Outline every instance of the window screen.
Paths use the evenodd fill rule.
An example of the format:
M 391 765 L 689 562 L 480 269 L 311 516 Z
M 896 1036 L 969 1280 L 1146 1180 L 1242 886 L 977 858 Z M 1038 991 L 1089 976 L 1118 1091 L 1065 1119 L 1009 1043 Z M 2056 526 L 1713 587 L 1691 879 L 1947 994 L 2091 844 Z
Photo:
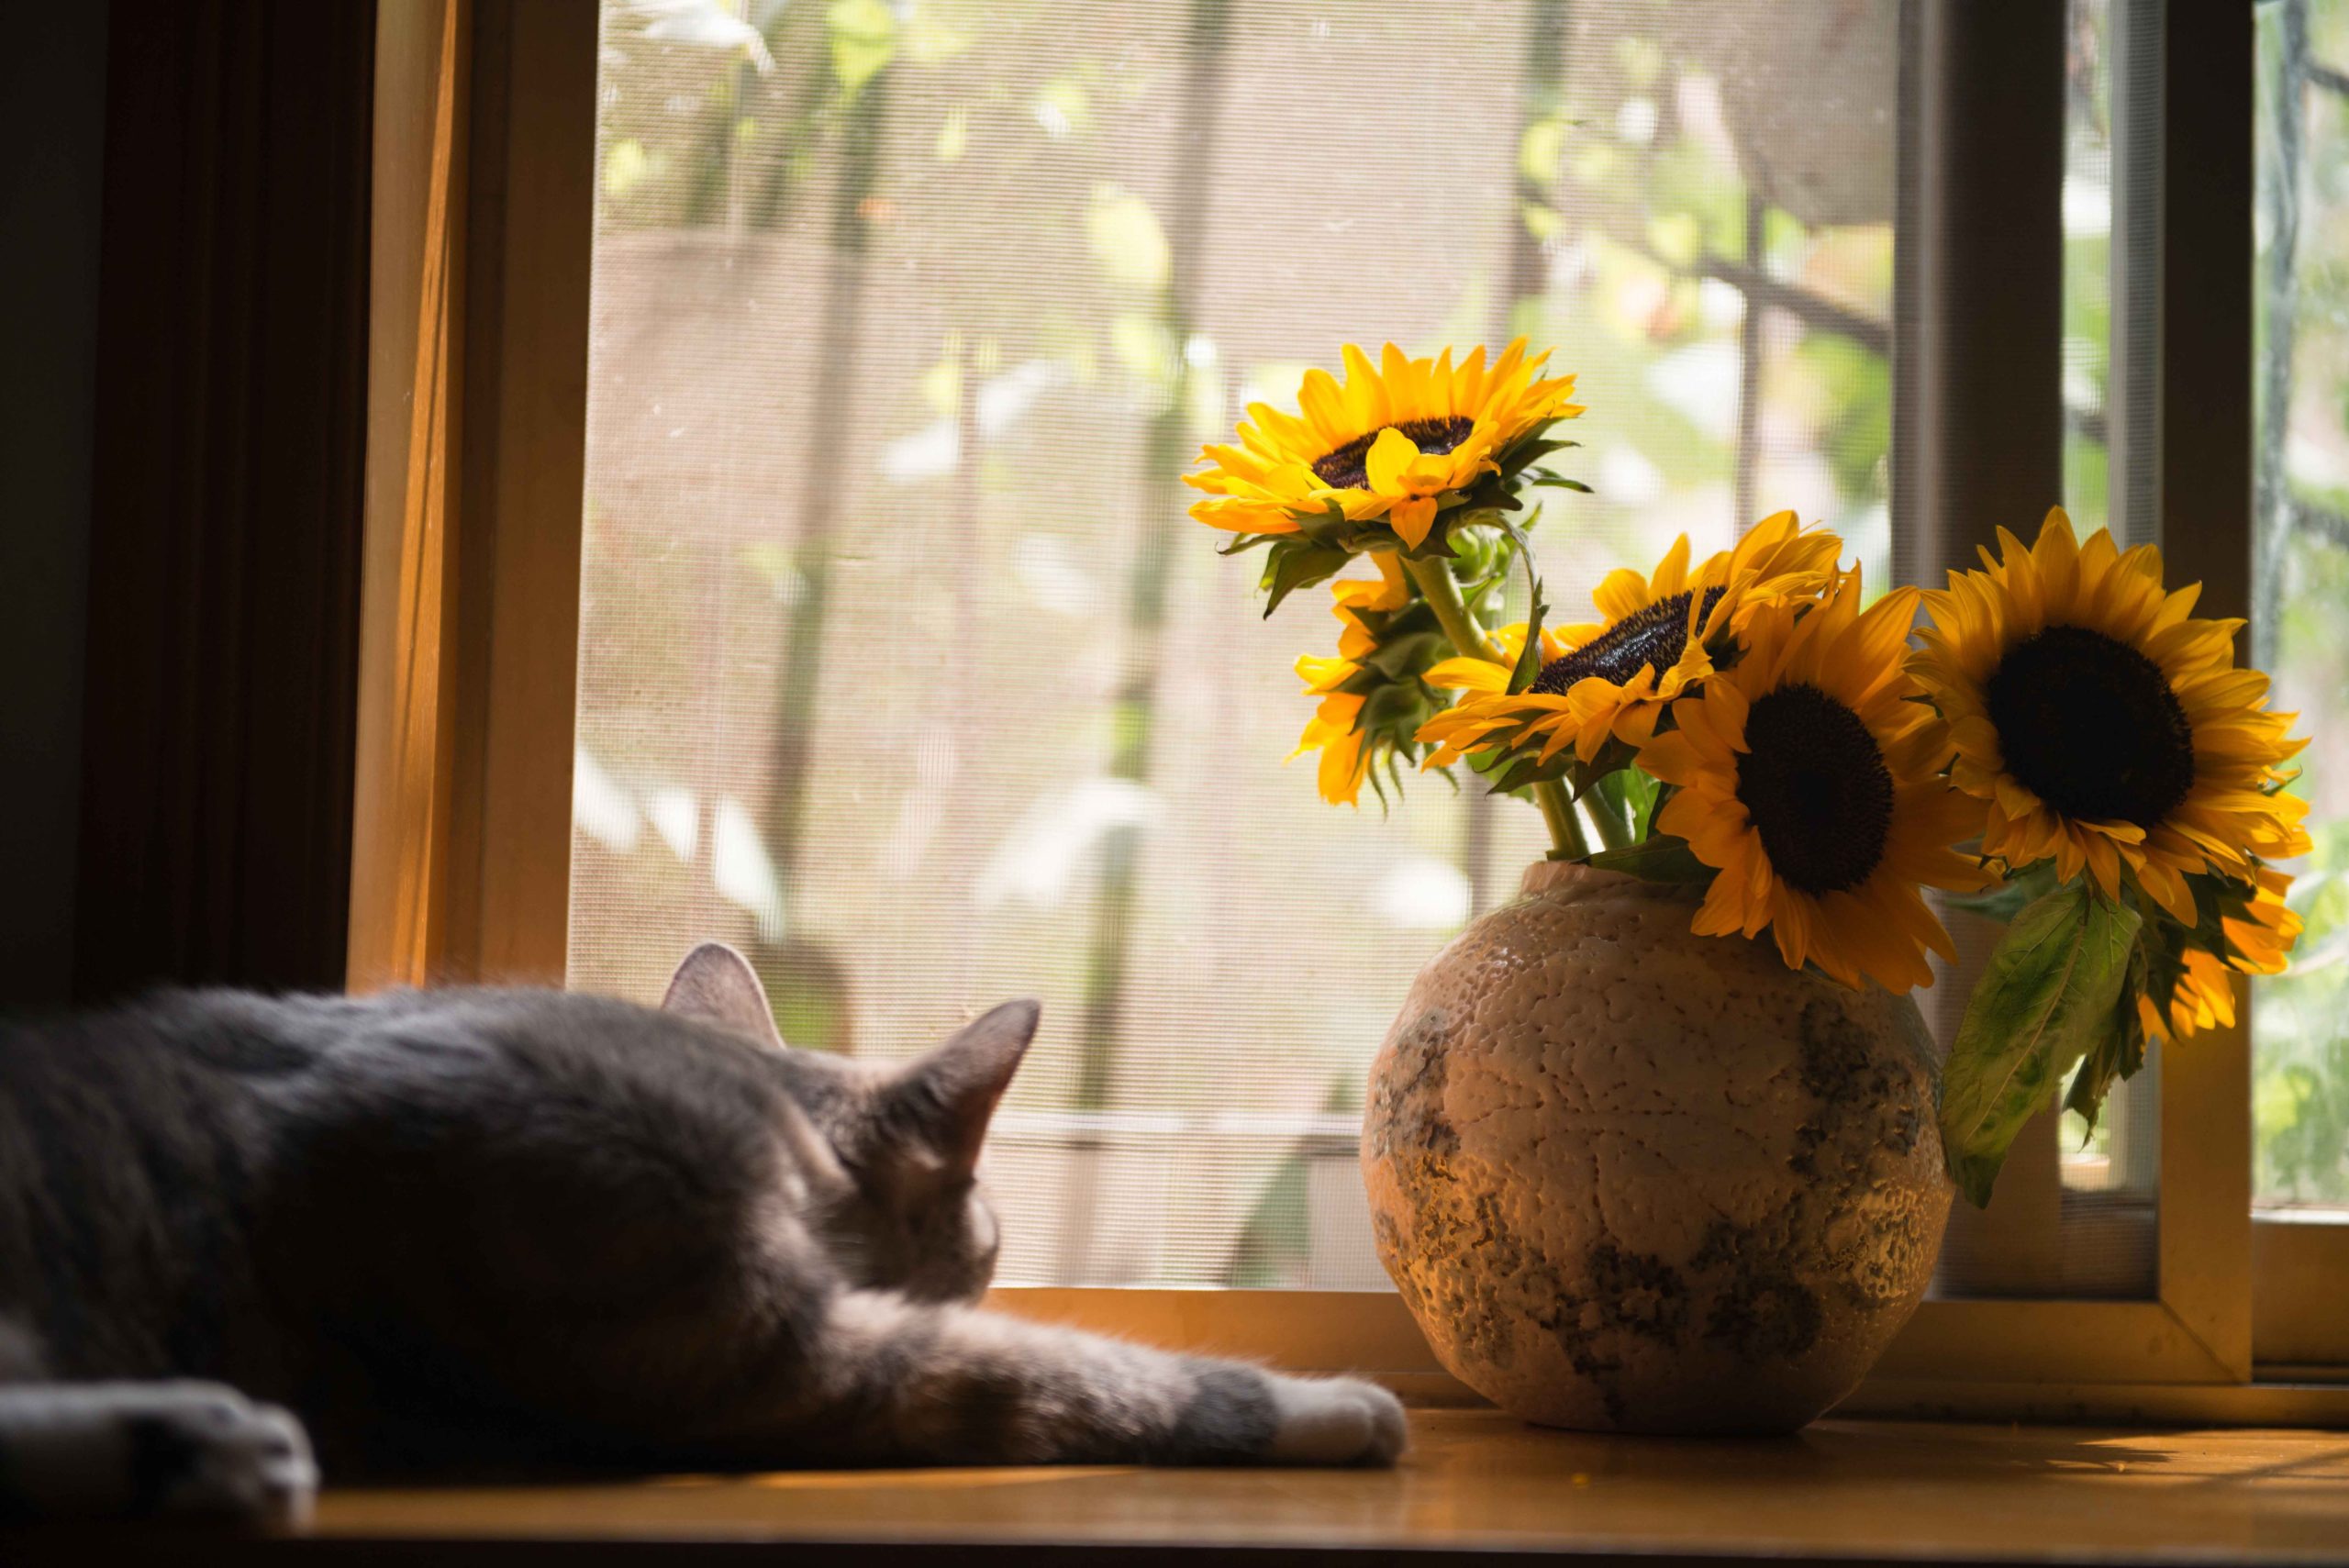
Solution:
M 607 4 L 604 6 L 570 980 L 648 999 L 691 941 L 728 939 L 757 962 L 795 1044 L 891 1059 L 1006 995 L 1044 999 L 1040 1040 L 998 1121 L 989 1154 L 1011 1282 L 1381 1287 L 1354 1162 L 1363 1076 L 1415 969 L 1541 852 L 1537 814 L 1419 779 L 1395 815 L 1322 805 L 1306 762 L 1282 766 L 1309 711 L 1290 663 L 1334 643 L 1326 599 L 1305 594 L 1261 621 L 1245 564 L 1218 558 L 1177 477 L 1251 399 L 1290 396 L 1301 368 L 1390 338 L 1415 353 L 1524 334 L 1580 377 L 1583 497 L 1551 504 L 1532 535 L 1554 604 L 1570 606 L 1615 564 L 1649 563 L 1682 530 L 1706 551 L 1781 506 L 1838 527 L 1879 584 L 1886 574 L 1898 6 L 1581 1 L 1311 5 L 1241 0 Z

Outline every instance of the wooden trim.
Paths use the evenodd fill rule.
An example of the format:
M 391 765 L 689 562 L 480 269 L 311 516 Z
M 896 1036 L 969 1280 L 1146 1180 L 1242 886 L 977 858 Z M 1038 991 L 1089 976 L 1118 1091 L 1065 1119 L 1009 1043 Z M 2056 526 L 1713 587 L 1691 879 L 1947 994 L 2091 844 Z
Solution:
M 1914 312 L 1906 339 L 1903 385 L 1913 404 L 1912 472 L 1901 489 L 1911 508 L 1896 557 L 1904 579 L 1938 587 L 1943 568 L 1972 566 L 1976 544 L 1994 543 L 1996 526 L 2028 531 L 2062 492 L 2062 200 L 2065 140 L 2065 19 L 2063 8 L 2033 1 L 1914 0 L 1914 55 L 1903 78 L 1917 100 L 1904 108 L 1904 128 L 1912 131 L 1914 185 L 1905 194 L 1900 238 Z
M 448 966 L 473 978 L 561 984 L 566 965 L 594 203 L 597 27 L 592 10 L 565 0 L 473 0 L 476 22 L 465 374 L 468 393 L 462 535 L 468 569 L 457 763 L 460 784 L 452 826 Z
M 2161 539 L 2171 583 L 2201 582 L 2197 615 L 2227 618 L 2251 615 L 2253 458 L 2253 293 L 2254 17 L 2251 6 L 2193 5 L 2173 0 L 2165 7 L 2163 269 L 2159 328 L 2162 402 L 2183 414 L 2162 421 Z
M 2198 1034 L 2186 1047 L 2158 1047 L 2160 1083 L 2159 1270 L 2161 1303 L 2207 1351 L 2225 1379 L 2240 1382 L 2253 1375 L 2253 1335 L 2251 1294 L 2253 1165 L 2250 1094 L 2251 1062 L 2246 1008 L 2239 1010 L 2239 1027 Z
M 987 1305 L 1020 1316 L 1188 1351 L 1240 1357 L 1297 1371 L 1353 1372 L 1385 1379 L 1402 1377 L 1445 1385 L 1464 1397 L 1475 1397 L 1441 1366 L 1398 1295 L 1389 1292 L 1003 1286 L 990 1293 Z
M 2023 1383 L 1953 1383 L 1943 1380 L 1909 1380 L 1876 1375 L 1835 1407 L 1834 1416 L 2067 1424 L 2095 1423 L 2349 1429 L 2349 1385 L 2282 1378 L 2246 1383 L 2091 1382 L 2054 1379 Z
M 2204 584 L 2197 613 L 2219 617 L 2248 616 L 2252 554 L 2252 318 L 2254 20 L 2250 6 L 2168 5 L 2164 11 L 2158 429 L 2161 539 L 2172 581 Z M 2243 985 L 2238 1028 L 2198 1035 L 2188 1047 L 2162 1052 L 2161 1296 L 2237 1380 L 2250 1377 L 2253 1364 L 2252 1239 L 2253 1162 L 2249 987 Z
M 384 6 L 380 21 L 365 581 L 348 980 L 354 989 L 439 980 L 560 980 L 565 949 L 594 155 L 595 10 L 551 0 L 409 0 Z
M 1900 158 L 1904 174 L 1896 244 L 1896 297 L 1902 313 L 1897 344 L 1895 574 L 1902 581 L 1939 588 L 1947 572 L 1970 568 L 2001 526 L 2028 534 L 2062 492 L 2062 191 L 2065 141 L 2065 21 L 2061 7 L 1963 0 L 1915 0 L 1904 8 Z M 1976 1290 L 2025 1293 L 2051 1288 L 2063 1276 L 2064 1194 L 2056 1116 L 2052 1108 L 2030 1119 L 2011 1145 L 1988 1209 L 1957 1206 L 1943 1245 L 1950 1273 Z M 2003 928 L 1976 915 L 1943 909 L 1957 958 L 1918 999 L 1939 1041 L 1949 1041 Z
M 2013 1300 L 1927 1300 L 1882 1358 L 1874 1375 L 1912 1382 L 1972 1383 L 2209 1383 L 2240 1381 L 2165 1301 Z
M 1004 1286 L 990 1294 L 990 1304 L 1015 1314 L 1191 1350 L 1243 1356 L 1297 1371 L 1353 1371 L 1400 1383 L 1416 1394 L 1458 1397 L 1467 1393 L 1438 1362 L 1398 1296 L 1390 1292 L 1243 1291 Z M 2175 1311 L 2160 1301 L 1931 1300 L 1923 1303 L 1871 1375 L 1908 1390 L 1973 1385 L 2208 1384 L 2240 1382 Z
M 462 212 L 461 191 L 465 0 L 391 0 L 378 14 L 365 519 L 348 979 L 354 990 L 429 979 L 440 946 L 435 882 L 447 835 L 443 603 L 449 571 L 449 473 L 455 459 L 459 277 Z
M 2349 1306 L 2343 1305 L 2343 1284 L 2349 1284 L 2349 1215 L 2336 1213 L 2321 1218 L 2263 1214 L 2254 1222 L 2250 1274 L 2253 1343 L 2261 1362 L 2349 1370 Z
M 2232 1376 L 2173 1310 L 2156 1302 L 1926 1301 L 1872 1374 L 1837 1409 L 1840 1414 L 2037 1421 L 2189 1421 L 2222 1425 L 2296 1425 L 2349 1429 L 2349 1383 L 2305 1367 L 2277 1367 L 2255 1382 Z M 1197 1352 L 1240 1356 L 1289 1371 L 1369 1375 L 1416 1403 L 1437 1406 L 1483 1403 L 1437 1362 L 1397 1295 L 1382 1292 L 1170 1290 L 1008 1286 L 992 1292 L 987 1305 L 1014 1314 Z M 2302 1294 L 2312 1333 L 2341 1332 L 2312 1304 L 2334 1299 L 2349 1254 L 2349 1225 L 2277 1224 L 2261 1226 L 2263 1247 L 2306 1247 L 2290 1263 L 2336 1283 L 2332 1292 Z

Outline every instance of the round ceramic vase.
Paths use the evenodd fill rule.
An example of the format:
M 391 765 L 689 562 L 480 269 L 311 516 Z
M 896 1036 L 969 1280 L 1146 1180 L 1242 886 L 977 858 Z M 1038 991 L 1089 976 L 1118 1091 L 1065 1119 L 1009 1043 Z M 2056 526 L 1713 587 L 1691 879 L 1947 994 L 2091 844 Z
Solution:
M 1848 1395 L 1915 1308 L 1932 1273 L 1950 1199 L 1935 1118 L 1936 1053 L 1913 1001 L 1787 969 L 1770 942 L 1694 935 L 1687 891 L 1582 866 L 1543 862 L 1527 872 L 1522 898 L 1477 920 L 1419 973 L 1373 1068 L 1361 1152 L 1380 1258 L 1445 1368 L 1474 1389 L 1526 1420 L 1583 1429 L 1676 1433 L 1787 1431 L 1802 1426 Z

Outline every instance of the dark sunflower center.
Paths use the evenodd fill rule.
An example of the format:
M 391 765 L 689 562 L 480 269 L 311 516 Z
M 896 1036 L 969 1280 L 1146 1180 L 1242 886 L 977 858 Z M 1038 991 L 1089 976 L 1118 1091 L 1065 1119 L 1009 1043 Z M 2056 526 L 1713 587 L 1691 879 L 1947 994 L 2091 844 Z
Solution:
M 1882 860 L 1891 827 L 1894 793 L 1892 777 L 1872 734 L 1854 711 L 1813 685 L 1797 684 L 1773 691 L 1752 702 L 1746 726 L 1747 751 L 1738 758 L 1737 795 L 1746 807 L 1776 875 L 1802 892 L 1817 895 L 1853 888 L 1866 880 Z
M 1562 695 L 1585 677 L 1598 675 L 1620 686 L 1650 666 L 1661 673 L 1673 666 L 1686 651 L 1691 595 L 1684 592 L 1661 600 L 1620 620 L 1588 643 L 1544 664 L 1530 688 L 1532 692 Z M 1706 589 L 1698 618 L 1710 614 L 1723 591 L 1718 586 Z
M 2192 727 L 2159 667 L 2143 652 L 2099 631 L 2075 626 L 2049 627 L 2009 650 L 1986 684 L 1987 714 L 1997 728 L 2007 770 L 2047 804 L 2069 817 L 2095 820 L 2117 819 L 2148 827 L 2159 822 L 2188 795 L 2195 781 Z
M 1349 442 L 1310 463 L 1311 469 L 1325 484 L 1333 488 L 1367 489 L 1366 459 L 1371 447 L 1385 428 L 1396 428 L 1410 439 L 1422 454 L 1447 454 L 1463 442 L 1474 429 L 1474 421 L 1466 417 L 1455 417 L 1408 421 L 1374 430 Z

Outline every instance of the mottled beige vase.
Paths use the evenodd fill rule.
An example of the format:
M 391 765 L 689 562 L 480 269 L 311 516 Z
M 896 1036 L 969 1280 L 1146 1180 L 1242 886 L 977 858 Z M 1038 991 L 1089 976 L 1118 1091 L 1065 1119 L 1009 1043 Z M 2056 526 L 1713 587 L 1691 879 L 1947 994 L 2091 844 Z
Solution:
M 1913 1311 L 1932 1275 L 1949 1203 L 1934 1109 L 1935 1053 L 1913 1001 L 1787 969 L 1772 944 L 1691 934 L 1692 899 L 1681 890 L 1582 867 L 1542 863 L 1528 871 L 1521 900 L 1480 918 L 1421 971 L 1372 1071 L 1363 1163 L 1380 1257 L 1443 1364 L 1471 1387 L 1530 1421 L 1588 1429 L 1662 1432 L 1784 1431 L 1804 1425 L 1850 1392 Z

